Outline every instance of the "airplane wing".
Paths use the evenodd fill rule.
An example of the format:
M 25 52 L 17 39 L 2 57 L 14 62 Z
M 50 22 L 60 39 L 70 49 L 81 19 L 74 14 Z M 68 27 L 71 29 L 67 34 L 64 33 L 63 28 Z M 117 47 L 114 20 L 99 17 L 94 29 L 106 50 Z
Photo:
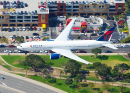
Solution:
M 115 47 L 111 44 L 102 44 L 102 46 L 108 47 L 114 49 L 119 49 Z
M 69 40 L 69 37 L 71 33 L 72 29 L 72 27 L 76 19 L 75 17 L 73 20 L 72 18 L 72 20 L 62 32 L 55 40 L 56 41 L 65 41 Z
M 82 59 L 71 52 L 71 50 L 61 49 L 54 49 L 51 51 L 53 51 L 67 57 L 72 59 L 75 60 L 76 60 L 83 63 L 87 64 L 91 64 L 91 63 L 83 59 Z

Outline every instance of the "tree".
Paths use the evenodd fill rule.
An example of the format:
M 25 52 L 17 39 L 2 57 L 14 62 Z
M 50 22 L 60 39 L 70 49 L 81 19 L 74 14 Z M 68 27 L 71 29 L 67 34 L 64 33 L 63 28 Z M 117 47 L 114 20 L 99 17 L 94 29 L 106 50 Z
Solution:
M 0 38 L 0 42 L 3 43 L 8 43 L 8 39 L 6 38 L 2 38 L 4 37 Z
M 122 92 L 119 93 L 123 93 L 125 91 L 126 87 L 124 85 L 120 85 L 122 86 L 119 86 L 119 90 Z
M 90 51 L 96 55 L 96 57 L 97 59 L 97 55 L 100 53 L 101 55 L 102 51 L 102 50 L 98 48 L 94 49 L 93 49 Z
M 86 77 L 81 75 L 82 74 L 78 74 L 74 79 L 77 83 L 82 82 L 83 79 L 86 79 Z
M 77 89 L 78 90 L 76 91 L 77 93 L 80 88 L 80 85 L 78 84 L 75 86 Z
M 123 63 L 118 65 L 119 67 L 119 69 L 122 75 L 129 69 L 129 67 L 126 63 Z
M 16 41 L 19 43 L 23 43 L 24 41 L 24 39 L 20 37 L 16 37 L 15 40 Z
M 88 85 L 88 87 L 89 85 L 92 91 L 92 88 L 96 85 L 92 82 L 89 82 Z
M 43 78 L 45 74 L 46 76 L 48 73 L 48 69 L 47 68 L 43 68 L 42 72 L 43 74 Z
M 110 87 L 111 87 L 108 83 L 104 83 L 106 84 L 103 84 L 103 89 L 104 87 L 107 92 Z
M 48 37 L 43 37 L 42 41 L 47 41 L 45 40 L 50 38 Z
M 34 69 L 35 73 L 37 69 L 43 67 L 45 63 L 45 61 L 38 55 L 30 54 L 32 55 L 29 55 L 25 57 L 25 61 L 23 61 L 23 65 L 28 66 L 30 66 Z
M 90 27 L 89 30 L 93 30 L 93 27 Z
M 70 60 L 72 59 L 68 60 L 68 61 L 65 66 L 65 73 L 71 73 L 71 76 L 75 77 L 79 72 L 80 67 L 81 69 L 81 64 L 77 62 L 74 60 Z
M 95 68 L 101 65 L 101 63 L 99 62 L 94 62 L 93 64 L 93 68 Z
M 65 84 L 69 85 L 73 83 L 73 80 L 71 78 L 67 78 L 65 81 Z
M 112 74 L 111 73 L 111 67 L 108 66 L 104 64 L 99 65 L 101 66 L 96 67 L 95 72 L 96 75 L 100 76 L 103 81 L 106 80 L 107 80 L 108 75 Z
M 81 35 L 80 34 L 77 38 L 77 39 L 81 39 Z
M 98 28 L 99 30 L 98 31 L 100 32 L 102 28 L 100 25 Z
M 114 66 L 114 69 L 112 70 L 113 74 L 113 77 L 117 77 L 118 75 L 119 79 L 121 75 L 122 76 L 121 72 L 119 72 L 119 66 Z

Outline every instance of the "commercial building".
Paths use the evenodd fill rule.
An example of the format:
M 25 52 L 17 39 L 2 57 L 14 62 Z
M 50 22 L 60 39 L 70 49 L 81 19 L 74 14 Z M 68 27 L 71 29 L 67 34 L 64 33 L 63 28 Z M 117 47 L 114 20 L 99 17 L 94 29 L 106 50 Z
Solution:
M 45 28 L 49 26 L 49 18 L 60 16 L 65 16 L 66 14 L 69 16 L 77 16 L 84 17 L 92 15 L 97 16 L 108 15 L 116 15 L 122 13 L 124 10 L 124 5 L 125 1 L 121 0 L 117 0 L 109 2 L 105 1 L 89 1 L 91 2 L 85 1 L 73 1 L 69 2 L 61 1 L 57 1 L 45 2 L 41 0 L 24 0 L 24 2 L 17 0 L 11 0 L 12 2 L 16 1 L 15 9 L 16 10 L 12 12 L 10 11 L 11 10 L 7 11 L 8 9 L 4 8 L 7 7 L 6 4 L 10 7 L 8 4 L 9 2 L 4 2 L 3 5 L 1 5 L 0 6 L 1 10 L 0 13 L 0 27 L 14 27 L 25 26 L 23 27 L 32 26 L 41 27 Z M 24 7 L 23 9 L 23 5 L 22 6 L 20 5 L 25 3 L 27 7 Z M 10 6 L 12 4 L 13 8 L 14 3 L 11 3 L 10 2 Z M 5 10 L 4 12 L 2 8 L 6 9 Z M 2 3 L 0 1 L 0 5 Z M 32 1 L 31 3 L 29 2 Z
M 109 2 L 108 0 L 108 2 L 104 0 L 105 1 L 89 1 L 91 2 L 85 1 L 81 1 L 77 2 L 79 1 L 65 2 L 55 2 L 57 1 L 53 2 L 53 1 L 48 3 L 49 11 L 49 17 L 58 16 L 65 16 L 67 14 L 70 16 L 81 16 L 81 17 L 93 15 L 95 16 L 99 15 L 98 16 L 106 15 L 110 16 L 108 15 L 116 15 L 121 14 L 124 10 L 124 5 L 125 1 L 123 0 L 116 0 Z

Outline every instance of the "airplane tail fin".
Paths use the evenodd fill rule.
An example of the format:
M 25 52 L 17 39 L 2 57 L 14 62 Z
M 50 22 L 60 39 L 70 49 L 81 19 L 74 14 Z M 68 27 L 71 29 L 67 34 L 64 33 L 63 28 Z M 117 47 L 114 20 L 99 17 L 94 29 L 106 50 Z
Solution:
M 99 41 L 110 41 L 112 34 L 115 28 L 116 27 L 114 27 L 110 28 L 107 32 L 104 33 L 106 34 L 104 34 L 96 40 Z

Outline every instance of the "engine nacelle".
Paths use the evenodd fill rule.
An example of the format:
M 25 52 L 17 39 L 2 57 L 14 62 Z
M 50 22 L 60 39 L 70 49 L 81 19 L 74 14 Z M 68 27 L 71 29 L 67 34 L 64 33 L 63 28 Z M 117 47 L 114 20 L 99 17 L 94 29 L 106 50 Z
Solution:
M 58 59 L 62 56 L 60 54 L 52 53 L 50 55 L 50 59 Z

